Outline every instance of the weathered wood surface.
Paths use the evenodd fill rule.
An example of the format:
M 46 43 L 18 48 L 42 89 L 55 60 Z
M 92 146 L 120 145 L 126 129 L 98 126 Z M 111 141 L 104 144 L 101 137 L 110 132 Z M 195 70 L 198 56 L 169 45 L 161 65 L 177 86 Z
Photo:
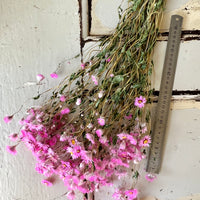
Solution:
M 200 41 L 182 41 L 180 45 L 179 57 L 178 58 L 176 73 L 175 78 L 173 90 L 178 90 L 182 91 L 189 90 L 199 90 L 200 88 L 200 81 L 199 77 L 200 71 L 200 59 L 199 55 L 200 49 Z M 154 67 L 152 75 L 152 87 L 159 91 L 162 72 L 164 61 L 167 42 L 168 41 L 160 41 L 162 42 L 157 42 L 156 46 L 154 50 L 153 58 L 154 62 Z M 84 47 L 84 56 L 86 61 L 88 59 L 90 55 L 96 54 L 96 51 L 89 53 L 88 54 L 90 47 L 95 47 L 96 44 L 96 50 L 99 50 L 98 49 L 97 42 L 88 42 Z
M 183 30 L 200 30 L 200 1 L 198 0 L 167 0 L 166 2 L 166 6 L 165 11 L 163 17 L 163 21 L 161 25 L 160 30 L 161 32 L 165 32 L 169 30 L 170 19 L 171 15 L 176 14 L 178 14 L 184 17 L 183 26 Z M 121 2 L 121 0 L 93 0 L 92 3 L 92 23 L 90 35 L 102 35 L 111 34 L 116 26 L 118 22 L 118 16 L 117 9 Z M 124 8 L 127 6 L 127 3 L 122 4 Z

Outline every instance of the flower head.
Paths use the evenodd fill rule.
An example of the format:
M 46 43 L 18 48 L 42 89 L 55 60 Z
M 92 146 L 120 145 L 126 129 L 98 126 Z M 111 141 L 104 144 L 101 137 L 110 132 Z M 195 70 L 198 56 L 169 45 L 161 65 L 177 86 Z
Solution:
M 45 77 L 41 74 L 37 74 L 37 76 L 36 77 L 38 82 L 42 81 Z
M 139 142 L 139 146 L 143 147 L 148 146 L 149 146 L 149 145 L 151 142 L 151 137 L 148 135 L 144 136 Z
M 13 116 L 5 116 L 4 119 L 5 124 L 6 123 L 10 123 L 13 118 Z
M 75 159 L 82 156 L 84 153 L 81 147 L 76 145 L 77 146 L 72 147 L 68 147 L 67 150 L 71 155 L 73 159 Z
M 131 114 L 127 116 L 126 114 L 125 119 L 130 120 L 132 119 L 133 115 Z
M 61 97 L 60 95 L 60 100 L 61 102 L 65 102 L 66 98 L 63 94 Z
M 104 91 L 101 90 L 98 94 L 98 97 L 101 98 L 103 97 Z
M 50 75 L 52 78 L 57 79 L 58 78 L 58 74 L 54 72 L 55 73 L 51 73 Z
M 49 187 L 53 185 L 53 183 L 49 180 L 45 179 L 41 181 L 42 183 L 43 184 Z
M 118 190 L 116 190 L 112 196 L 115 200 L 121 200 L 124 196 L 124 191 Z
M 98 121 L 98 123 L 100 126 L 104 126 L 105 124 L 105 119 L 101 117 L 97 119 Z
M 96 86 L 97 84 L 98 86 L 98 81 L 96 77 L 97 76 L 92 75 L 91 78 L 92 76 L 92 80 Z
M 69 114 L 70 113 L 70 109 L 68 108 L 64 108 L 66 109 L 61 110 L 61 114 L 64 115 L 65 114 Z
M 111 58 L 109 58 L 107 59 L 106 60 L 107 63 L 111 61 Z
M 138 194 L 138 190 L 136 189 L 133 189 L 125 191 L 125 194 L 128 198 L 128 200 L 132 200 L 136 198 Z
M 81 63 L 81 69 L 84 70 L 85 68 L 85 63 Z
M 11 141 L 16 141 L 18 138 L 18 134 L 16 133 L 14 133 L 9 136 L 9 137 Z
M 141 126 L 141 131 L 143 134 L 147 131 L 147 127 L 145 123 L 144 122 Z
M 74 200 L 75 198 L 75 192 L 73 191 L 69 191 L 66 196 L 68 196 L 66 197 L 70 200 Z
M 6 146 L 6 149 L 10 154 L 15 155 L 17 154 L 16 148 L 16 144 L 15 146 Z
M 93 128 L 93 124 L 91 123 L 90 122 L 87 126 L 87 128 L 92 129 Z
M 77 104 L 79 106 L 81 103 L 81 98 L 77 98 L 76 102 L 76 106 Z
M 111 74 L 110 75 L 111 78 L 115 76 L 114 75 L 113 73 Z
M 118 135 L 119 139 L 122 140 L 129 141 L 131 144 L 136 145 L 137 144 L 137 140 L 131 135 L 126 133 L 121 133 L 119 134 Z
M 97 129 L 96 132 L 97 136 L 100 137 L 103 135 L 103 131 L 101 129 Z
M 146 103 L 146 101 L 145 97 L 139 96 L 141 97 L 136 97 L 134 105 L 140 108 L 143 108 L 145 103 Z
M 145 176 L 145 177 L 147 181 L 152 182 L 156 179 L 156 176 L 152 174 L 150 174 L 150 173 Z
M 87 133 L 86 136 L 87 139 L 93 144 L 95 144 L 94 137 L 92 134 Z
M 99 139 L 100 143 L 107 145 L 108 139 L 107 141 L 107 136 L 104 136 Z

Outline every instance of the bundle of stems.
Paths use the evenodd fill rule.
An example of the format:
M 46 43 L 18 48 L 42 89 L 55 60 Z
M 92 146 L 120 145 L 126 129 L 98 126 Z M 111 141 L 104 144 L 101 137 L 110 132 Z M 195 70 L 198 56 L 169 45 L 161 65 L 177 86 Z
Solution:
M 47 114 L 47 122 L 64 108 L 62 107 L 69 107 L 73 116 L 70 121 L 65 123 L 76 125 L 76 136 L 84 137 L 88 124 L 95 124 L 98 115 L 106 120 L 106 124 L 104 127 L 104 131 L 107 136 L 111 136 L 120 130 L 127 131 L 133 126 L 135 119 L 139 119 L 144 122 L 149 122 L 150 114 L 147 109 L 140 109 L 134 105 L 134 100 L 140 96 L 146 97 L 147 103 L 150 103 L 150 97 L 152 93 L 150 79 L 152 72 L 153 65 L 152 56 L 153 51 L 159 32 L 159 25 L 162 17 L 162 13 L 164 5 L 164 0 L 129 0 L 129 7 L 124 11 L 122 15 L 119 12 L 120 20 L 113 34 L 108 37 L 103 38 L 99 46 L 100 51 L 87 62 L 83 64 L 79 71 L 64 79 L 53 93 L 51 99 L 43 107 Z M 134 115 L 129 124 L 124 125 L 124 116 Z M 65 102 L 59 102 L 59 95 L 63 95 L 67 98 Z M 77 108 L 76 104 L 77 100 L 81 100 L 81 105 Z

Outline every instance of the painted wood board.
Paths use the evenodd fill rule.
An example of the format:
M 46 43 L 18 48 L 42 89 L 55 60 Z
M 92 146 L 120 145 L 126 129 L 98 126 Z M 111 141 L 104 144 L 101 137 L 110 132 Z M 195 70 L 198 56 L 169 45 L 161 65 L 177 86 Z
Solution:
M 170 19 L 171 15 L 176 14 L 178 14 L 184 17 L 183 24 L 183 30 L 199 30 L 200 28 L 200 1 L 198 0 L 167 0 L 162 23 L 160 27 L 160 32 L 165 32 L 169 30 Z M 119 20 L 117 10 L 122 1 L 120 0 L 92 0 L 92 22 L 90 35 L 107 35 L 112 33 L 116 26 Z M 127 4 L 125 0 L 123 4 L 122 3 L 122 7 L 125 8 L 127 7 Z
M 200 49 L 200 41 L 188 41 L 186 42 L 182 41 L 180 45 L 180 49 L 179 54 L 177 66 L 175 78 L 173 90 L 178 90 L 182 91 L 189 90 L 198 90 L 200 87 L 200 81 L 199 77 L 200 71 L 200 59 L 199 55 Z M 152 75 L 152 88 L 155 88 L 155 90 L 159 90 L 162 73 L 167 42 L 168 41 L 163 41 L 161 42 L 157 42 L 156 46 L 155 47 L 153 57 L 154 65 L 154 69 Z M 85 44 L 85 46 L 83 50 L 85 60 L 87 60 L 98 51 L 98 42 L 90 42 Z M 96 51 L 91 51 L 90 53 L 90 47 L 95 47 Z

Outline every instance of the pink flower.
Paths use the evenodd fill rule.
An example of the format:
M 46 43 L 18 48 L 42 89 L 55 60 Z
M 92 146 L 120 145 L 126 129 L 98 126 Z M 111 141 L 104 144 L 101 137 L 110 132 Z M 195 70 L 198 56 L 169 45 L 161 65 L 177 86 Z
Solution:
M 99 139 L 100 143 L 105 144 L 106 146 L 108 139 L 107 141 L 107 137 L 105 136 L 104 136 Z
M 16 141 L 18 138 L 18 134 L 16 133 L 14 133 L 9 136 L 9 137 L 11 141 Z
M 42 81 L 45 77 L 41 74 L 37 74 L 37 76 L 36 77 L 38 82 Z
M 111 74 L 110 75 L 111 78 L 115 76 L 114 75 L 113 73 Z
M 156 176 L 152 174 L 147 174 L 145 177 L 147 181 L 152 182 L 156 179 Z
M 60 137 L 60 141 L 62 142 L 67 140 L 68 139 L 68 135 L 65 133 L 63 133 Z
M 128 200 L 132 200 L 136 198 L 138 194 L 138 193 L 137 189 L 131 189 L 133 190 L 129 190 L 125 191 L 125 194 L 128 198 Z
M 73 138 L 69 140 L 70 145 L 73 146 L 78 144 L 78 142 L 76 138 Z
M 92 81 L 93 81 L 95 85 L 98 85 L 98 81 L 96 77 L 94 75 L 90 76 L 92 77 Z
M 43 184 L 49 187 L 53 185 L 53 183 L 49 180 L 45 179 L 41 181 L 42 183 Z
M 101 117 L 97 119 L 98 121 L 98 123 L 100 126 L 104 126 L 105 124 L 105 119 Z
M 66 196 L 68 196 L 66 197 L 70 200 L 74 200 L 75 198 L 75 192 L 73 191 L 69 191 Z
M 111 60 L 111 58 L 106 59 L 106 62 L 110 62 Z
M 5 116 L 4 119 L 5 124 L 6 123 L 10 123 L 13 117 L 14 116 Z
M 87 139 L 93 144 L 95 144 L 94 137 L 92 134 L 87 133 L 86 136 Z
M 71 167 L 69 162 L 61 161 L 61 165 L 62 169 L 70 169 L 70 167 Z
M 119 200 L 123 199 L 124 195 L 124 192 L 120 190 L 119 190 L 115 191 L 115 192 L 112 196 L 115 200 Z
M 6 149 L 10 154 L 15 155 L 17 154 L 16 148 L 16 144 L 15 146 L 6 146 Z
M 137 140 L 134 138 L 132 137 L 134 136 L 125 133 L 122 133 L 117 135 L 118 136 L 120 140 L 125 140 L 130 142 L 131 144 L 136 145 L 137 144 Z
M 149 145 L 151 142 L 151 137 L 148 135 L 144 136 L 139 142 L 139 146 L 142 147 L 149 146 Z
M 81 63 L 81 67 L 83 71 L 85 68 L 85 63 Z
M 141 131 L 143 134 L 147 131 L 147 127 L 145 123 L 141 125 Z
M 65 102 L 66 98 L 63 94 L 61 97 L 60 95 L 60 100 L 61 102 Z
M 97 137 L 101 137 L 103 135 L 103 131 L 101 129 L 97 129 L 96 132 L 96 134 L 99 136 Z
M 76 102 L 76 106 L 77 104 L 79 106 L 81 103 L 81 98 L 77 98 Z
M 51 73 L 50 75 L 52 78 L 57 79 L 58 78 L 58 74 L 54 72 L 55 73 Z
M 67 153 L 68 151 L 71 155 L 73 159 L 75 159 L 82 156 L 84 154 L 82 148 L 79 146 L 76 146 L 72 147 L 68 147 L 67 149 Z
M 131 114 L 127 116 L 125 116 L 125 119 L 130 120 L 131 120 L 133 115 Z
M 69 114 L 70 113 L 70 109 L 68 108 L 64 108 L 66 109 L 61 110 L 61 114 L 64 115 L 65 114 Z
M 146 103 L 146 101 L 145 97 L 139 96 L 141 97 L 136 97 L 134 105 L 140 108 L 143 108 L 145 103 Z
M 51 138 L 48 143 L 49 143 L 50 146 L 54 146 L 57 142 L 57 137 L 55 136 Z

